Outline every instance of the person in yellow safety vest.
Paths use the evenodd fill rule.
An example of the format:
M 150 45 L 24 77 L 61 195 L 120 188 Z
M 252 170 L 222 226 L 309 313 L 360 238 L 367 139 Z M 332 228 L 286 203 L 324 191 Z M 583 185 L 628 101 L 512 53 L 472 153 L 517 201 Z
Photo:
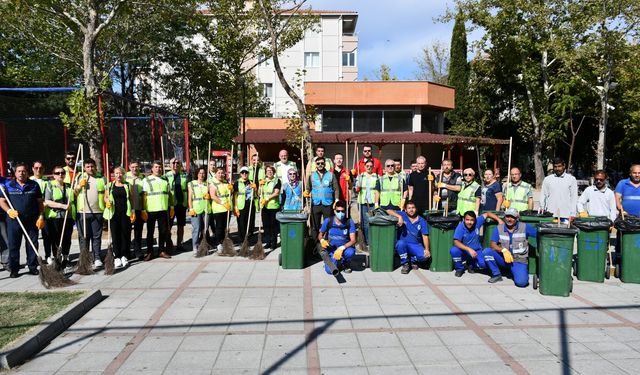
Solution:
M 76 176 L 77 181 L 74 189 L 77 196 L 77 210 L 78 216 L 77 225 L 79 233 L 79 239 L 82 249 L 84 240 L 90 241 L 94 259 L 94 268 L 99 268 L 103 266 L 100 256 L 102 234 L 103 230 L 104 195 L 106 182 L 104 178 L 98 175 L 96 168 L 96 163 L 92 158 L 88 158 L 83 161 L 84 172 Z M 84 226 L 86 220 L 86 229 Z
M 380 191 L 380 180 L 379 175 L 373 172 L 374 164 L 373 160 L 369 159 L 364 163 L 365 171 L 359 175 L 356 180 L 355 188 L 358 195 L 358 202 L 360 206 L 360 222 L 364 235 L 365 243 L 368 244 L 369 211 L 372 207 L 377 209 L 379 207 Z
M 207 180 L 207 171 L 206 167 L 202 166 L 196 170 L 196 180 L 192 180 L 188 185 L 188 200 L 189 214 L 191 217 L 192 233 L 193 255 L 197 255 L 197 249 L 202 241 L 207 241 L 205 227 L 205 218 L 210 212 L 210 198 Z
M 232 210 L 231 195 L 233 186 L 225 180 L 225 170 L 222 168 L 216 168 L 215 177 L 209 185 L 209 193 L 211 200 L 212 225 L 215 230 L 214 246 L 216 246 L 218 251 L 222 251 L 222 244 L 227 227 L 227 222 L 228 212 Z
M 187 201 L 188 195 L 187 186 L 189 178 L 182 168 L 182 162 L 176 158 L 172 158 L 170 162 L 172 170 L 165 174 L 171 188 L 173 200 L 173 205 L 175 213 L 175 219 L 177 222 L 177 239 L 176 246 L 181 248 L 183 244 L 184 234 L 184 228 L 186 224 L 186 213 L 188 204 Z M 173 225 L 174 220 L 172 218 L 169 223 L 169 230 L 168 241 L 171 245 L 171 228 Z
M 533 210 L 534 205 L 533 198 L 533 188 L 529 183 L 522 181 L 522 175 L 520 169 L 517 167 L 512 167 L 510 173 L 511 177 L 511 181 L 505 184 L 504 193 L 505 199 L 502 205 L 505 209 L 510 208 L 510 207 L 515 209 L 519 212 L 529 210 Z
M 142 218 L 147 224 L 147 252 L 143 261 L 149 261 L 154 258 L 153 244 L 155 225 L 157 221 L 158 225 L 158 239 L 159 257 L 167 259 L 172 258 L 166 246 L 169 227 L 168 228 L 169 219 L 173 217 L 174 213 L 174 208 L 170 206 L 171 198 L 171 188 L 168 181 L 162 174 L 163 163 L 159 161 L 154 161 L 152 165 L 152 174 L 146 177 L 143 181 L 143 209 L 141 213 Z
M 330 218 L 333 214 L 334 205 L 339 201 L 339 183 L 334 174 L 326 168 L 326 160 L 319 158 L 315 161 L 316 169 L 308 178 L 303 197 L 306 198 L 311 198 L 312 205 L 311 210 L 312 238 L 317 237 L 321 225 L 326 218 Z
M 257 185 L 248 179 L 249 169 L 247 166 L 243 166 L 240 170 L 240 178 L 236 180 L 233 186 L 233 202 L 235 202 L 234 214 L 237 218 L 240 241 L 244 239 L 245 234 L 253 235 L 255 228 L 255 207 L 251 209 L 251 203 L 254 198 L 254 193 L 257 192 Z
M 287 150 L 283 149 L 279 151 L 279 161 L 274 164 L 274 168 L 276 169 L 276 177 L 280 180 L 281 184 L 287 183 L 288 173 L 287 175 L 288 170 L 292 168 L 296 169 L 296 164 L 288 159 L 289 155 Z
M 475 176 L 475 172 L 472 168 L 468 168 L 463 171 L 463 185 L 459 187 L 461 192 L 458 195 L 457 212 L 461 215 L 468 211 L 473 211 L 477 214 L 479 210 L 481 197 L 481 192 L 480 185 L 474 180 Z
M 211 183 L 215 176 L 215 173 L 216 169 L 217 169 L 215 160 L 209 160 L 208 166 L 207 179 L 207 183 Z
M 120 166 L 113 169 L 114 176 L 114 180 L 108 183 L 106 188 L 104 218 L 110 222 L 112 245 L 115 268 L 122 268 L 128 266 L 128 256 L 130 251 L 131 239 L 131 224 L 136 221 L 135 213 L 132 209 L 132 191 L 131 187 L 125 179 L 126 170 Z
M 384 164 L 384 174 L 380 178 L 380 207 L 386 210 L 395 210 L 393 211 L 403 210 L 406 196 L 407 195 L 405 178 L 396 172 L 396 165 L 394 159 L 387 159 Z
M 308 178 L 311 173 L 316 171 L 316 161 L 320 160 L 324 160 L 325 164 L 325 169 L 329 171 L 333 169 L 334 166 L 332 161 L 329 157 L 325 157 L 325 148 L 322 144 L 315 147 L 315 154 L 316 156 L 309 161 L 306 168 L 306 174 L 307 174 L 306 178 Z
M 250 181 L 256 184 L 265 179 L 265 169 L 258 155 L 254 154 L 252 157 L 251 165 L 249 167 L 249 175 L 248 177 Z M 254 204 L 257 204 L 258 195 L 257 197 L 256 195 Z
M 129 171 L 126 175 L 126 180 L 131 187 L 132 209 L 135 214 L 135 220 L 133 223 L 133 244 L 134 256 L 141 260 L 144 258 L 144 254 L 142 250 L 142 232 L 144 225 L 144 221 L 141 214 L 142 208 L 143 180 L 145 176 L 140 171 L 140 165 L 138 161 L 129 161 Z M 129 237 L 131 231 L 129 229 Z
M 32 170 L 33 174 L 29 178 L 34 181 L 38 183 L 43 197 L 44 195 L 45 188 L 49 179 L 44 175 L 45 169 L 44 164 L 40 161 L 35 161 L 32 166 Z M 45 258 L 48 264 L 53 264 L 52 251 L 52 238 L 49 234 L 49 231 L 46 225 L 46 220 L 45 223 L 45 227 L 41 231 L 42 240 L 45 253 Z
M 261 181 L 260 192 L 260 199 L 261 215 L 264 230 L 266 249 L 273 249 L 277 248 L 277 238 L 280 231 L 280 227 L 279 223 L 276 219 L 276 214 L 280 209 L 280 199 L 281 181 L 275 177 L 276 169 L 271 166 L 266 166 L 266 176 L 265 180 Z
M 74 181 L 75 176 L 76 158 L 75 154 L 71 151 L 67 151 L 65 154 L 65 165 L 63 169 L 65 171 L 65 175 L 63 179 L 64 183 L 71 185 L 72 181 Z
M 64 182 L 65 171 L 60 165 L 53 168 L 53 180 L 46 182 L 44 196 L 45 216 L 46 222 L 45 226 L 49 231 L 49 235 L 52 240 L 56 242 L 52 248 L 54 257 L 60 255 L 56 252 L 59 250 L 62 256 L 62 266 L 66 268 L 70 248 L 74 222 L 76 216 L 75 199 L 75 195 L 69 184 Z M 60 248 L 58 250 L 59 239 L 62 239 Z M 65 212 L 66 214 L 66 225 L 65 222 Z

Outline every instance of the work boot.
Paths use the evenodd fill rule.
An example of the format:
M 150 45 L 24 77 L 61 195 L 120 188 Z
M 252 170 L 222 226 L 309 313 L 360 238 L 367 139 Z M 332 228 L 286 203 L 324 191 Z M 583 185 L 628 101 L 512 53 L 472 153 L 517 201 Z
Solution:
M 495 283 L 501 281 L 502 281 L 502 279 L 501 275 L 497 275 L 499 276 L 493 276 L 487 281 L 490 283 Z
M 464 274 L 464 270 L 456 270 L 455 273 L 455 277 L 460 277 Z
M 153 258 L 153 257 L 152 253 L 148 253 L 144 256 L 143 261 L 147 262 L 152 260 Z
M 36 276 L 40 274 L 39 273 L 38 269 L 30 269 L 29 272 L 29 274 Z
M 409 263 L 405 263 L 404 265 L 403 263 L 401 270 L 401 274 L 407 274 L 409 273 L 411 269 L 411 265 Z
M 171 257 L 168 252 L 162 251 L 161 253 L 160 251 L 159 257 L 166 259 L 170 259 Z
M 10 274 L 10 278 L 18 278 L 19 276 L 18 272 L 14 271 L 11 271 Z

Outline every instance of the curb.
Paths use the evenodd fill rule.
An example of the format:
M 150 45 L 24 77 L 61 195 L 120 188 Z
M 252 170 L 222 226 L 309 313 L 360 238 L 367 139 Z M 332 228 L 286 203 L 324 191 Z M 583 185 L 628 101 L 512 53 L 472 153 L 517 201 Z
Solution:
M 0 354 L 0 369 L 10 369 L 23 363 L 42 350 L 54 339 L 63 332 L 104 299 L 100 290 L 90 292 L 81 299 L 68 307 L 63 311 L 42 322 L 25 336 Z

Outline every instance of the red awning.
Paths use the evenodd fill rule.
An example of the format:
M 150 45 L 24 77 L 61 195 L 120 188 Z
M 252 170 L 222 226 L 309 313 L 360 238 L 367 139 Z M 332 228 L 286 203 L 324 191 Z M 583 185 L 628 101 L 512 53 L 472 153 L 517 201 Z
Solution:
M 346 141 L 351 143 L 357 141 L 360 143 L 383 144 L 458 144 L 481 145 L 494 145 L 509 144 L 509 140 L 478 137 L 467 137 L 441 134 L 427 133 L 394 132 L 384 133 L 346 133 L 324 132 L 315 132 L 311 131 L 311 136 L 314 143 L 331 144 L 337 143 L 342 144 Z M 287 131 L 283 129 L 254 129 L 246 131 L 245 142 L 251 144 L 275 144 L 286 143 L 287 135 Z M 235 143 L 243 143 L 243 135 L 240 135 L 234 138 Z

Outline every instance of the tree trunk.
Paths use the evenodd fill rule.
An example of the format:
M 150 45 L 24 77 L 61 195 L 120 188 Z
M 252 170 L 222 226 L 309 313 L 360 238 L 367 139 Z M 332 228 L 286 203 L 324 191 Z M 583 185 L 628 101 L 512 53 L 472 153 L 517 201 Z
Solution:
M 531 91 L 528 85 L 525 85 L 528 99 L 528 105 L 531 119 L 534 131 L 534 137 L 533 141 L 534 145 L 534 166 L 535 172 L 536 188 L 540 189 L 542 187 L 542 183 L 545 176 L 545 172 L 543 164 L 542 155 L 544 150 L 543 139 L 545 133 L 542 124 L 540 124 Z
M 596 165 L 596 169 L 604 169 L 605 163 L 605 159 L 606 135 L 608 119 L 608 89 L 609 83 L 605 82 L 604 88 L 600 97 L 601 105 L 601 113 L 598 125 L 598 137 L 596 153 L 597 159 Z

